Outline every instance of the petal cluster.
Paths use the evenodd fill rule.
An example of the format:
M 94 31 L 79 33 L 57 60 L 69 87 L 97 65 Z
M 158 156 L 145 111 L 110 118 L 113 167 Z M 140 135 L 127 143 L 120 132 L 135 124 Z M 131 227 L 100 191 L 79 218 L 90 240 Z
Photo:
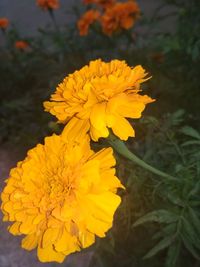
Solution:
M 134 24 L 137 18 L 139 17 L 140 11 L 139 7 L 137 3 L 133 1 L 127 1 L 129 2 L 121 3 L 117 3 L 110 8 L 106 10 L 101 19 L 101 23 L 103 32 L 108 35 L 110 35 L 114 32 L 116 32 L 124 29 L 127 30 L 131 28 Z
M 26 50 L 29 46 L 29 45 L 26 41 L 20 40 L 19 40 L 15 42 L 15 48 L 21 50 Z
M 100 15 L 101 14 L 97 11 L 92 9 L 84 13 L 84 15 L 82 16 L 78 22 L 78 27 L 80 35 L 83 36 L 88 34 L 88 31 L 91 24 L 92 24 L 99 19 Z
M 107 35 L 111 35 L 121 31 L 130 29 L 134 25 L 136 20 L 140 17 L 140 8 L 135 0 L 130 0 L 121 2 L 114 0 L 83 0 L 84 4 L 88 5 L 89 4 L 93 4 L 93 8 L 86 11 L 82 16 L 77 23 L 80 35 L 87 35 L 89 30 L 84 31 L 84 34 L 82 29 L 85 21 L 89 28 L 96 20 L 91 20 L 87 23 L 88 19 L 90 13 L 95 15 L 95 11 L 98 12 L 98 20 L 100 24 L 102 32 Z
M 147 74 L 143 68 L 139 65 L 133 68 L 129 67 L 124 61 L 114 60 L 108 63 L 104 62 L 100 60 L 91 61 L 90 64 L 77 71 L 67 76 L 58 86 L 55 93 L 51 97 L 50 101 L 44 102 L 45 110 L 56 116 L 61 123 L 66 123 L 71 120 L 75 125 L 80 124 L 88 130 L 91 138 L 96 141 L 101 137 L 108 137 L 109 133 L 109 128 L 111 128 L 115 135 L 123 140 L 127 140 L 129 136 L 134 136 L 134 130 L 126 118 L 140 118 L 146 104 L 154 101 L 146 95 L 140 95 L 140 84 L 147 80 Z M 74 127 L 74 134 L 76 131 L 76 127 Z
M 37 0 L 37 5 L 41 8 L 45 10 L 51 9 L 55 9 L 59 8 L 59 0 Z
M 8 26 L 9 24 L 9 20 L 6 18 L 0 18 L 0 29 L 1 29 L 5 30 Z
M 1 195 L 2 200 L 2 204 L 1 208 L 4 214 L 4 221 L 14 222 L 9 228 L 10 233 L 14 235 L 25 235 L 22 241 L 22 246 L 24 249 L 31 250 L 37 247 L 38 259 L 43 262 L 48 262 L 53 261 L 62 262 L 67 255 L 71 253 L 87 247 L 94 243 L 95 236 L 104 237 L 107 230 L 112 226 L 114 213 L 120 202 L 120 197 L 116 195 L 117 188 L 123 187 L 118 179 L 115 175 L 115 170 L 113 167 L 115 163 L 111 148 L 107 148 L 95 153 L 90 148 L 88 136 L 81 136 L 75 139 L 73 133 L 65 129 L 61 136 L 54 135 L 46 138 L 44 145 L 40 144 L 29 151 L 27 157 L 11 170 L 10 175 L 6 182 L 7 184 Z
M 112 6 L 116 1 L 117 0 L 83 0 L 83 3 L 86 4 L 95 4 L 100 7 L 103 8 L 108 8 Z

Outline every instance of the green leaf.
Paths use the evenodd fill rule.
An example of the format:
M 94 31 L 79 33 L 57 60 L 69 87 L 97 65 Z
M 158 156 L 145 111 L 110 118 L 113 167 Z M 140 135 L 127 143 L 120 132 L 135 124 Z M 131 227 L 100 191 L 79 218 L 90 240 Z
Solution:
M 200 145 L 200 141 L 194 140 L 195 141 L 192 140 L 190 141 L 185 142 L 180 146 L 185 147 L 183 146 L 196 145 Z
M 178 224 L 174 223 L 169 223 L 171 224 L 168 224 L 165 226 L 161 228 L 161 230 L 155 233 L 152 238 L 154 240 L 159 239 L 166 236 L 172 235 L 176 230 L 176 225 Z
M 199 237 L 200 237 L 200 219 L 197 214 L 193 208 L 190 207 L 188 208 L 189 214 L 191 221 L 192 222 Z
M 178 216 L 175 214 L 169 211 L 165 210 L 158 210 L 148 213 L 142 217 L 137 220 L 133 225 L 133 227 L 135 227 L 144 223 L 149 222 L 167 223 L 171 223 L 176 221 L 178 220 Z
M 182 109 L 180 109 L 178 110 L 172 114 L 172 124 L 174 125 L 178 125 L 183 121 L 183 117 L 185 113 L 186 112 Z
M 170 201 L 174 204 L 180 206 L 180 207 L 184 207 L 185 204 L 183 202 L 177 195 L 173 193 L 173 194 L 169 192 L 165 195 L 167 195 L 167 197 L 169 200 Z
M 197 131 L 193 128 L 189 126 L 186 126 L 184 127 L 179 131 L 188 136 L 190 136 L 199 140 L 200 140 L 200 134 L 197 132 L 199 131 Z
M 199 260 L 200 260 L 200 257 L 197 251 L 194 247 L 190 240 L 185 234 L 186 233 L 182 233 L 181 236 L 183 242 L 186 248 L 193 256 L 195 258 Z
M 177 260 L 180 252 L 181 243 L 179 239 L 177 242 L 175 242 L 169 247 L 166 260 L 165 267 L 176 267 Z
M 193 244 L 196 248 L 200 249 L 200 241 L 198 235 L 196 234 L 196 230 L 195 230 L 193 225 L 185 218 L 183 216 L 182 225 L 182 232 L 185 233 L 185 234 L 192 245 Z
M 147 259 L 150 258 L 156 254 L 160 251 L 170 246 L 173 242 L 175 238 L 174 234 L 173 236 L 168 236 L 163 239 L 158 243 L 145 255 L 143 259 Z
M 200 190 L 200 180 L 196 183 L 195 183 L 193 188 L 189 193 L 189 197 L 197 195 Z M 200 201 L 199 204 L 200 206 Z

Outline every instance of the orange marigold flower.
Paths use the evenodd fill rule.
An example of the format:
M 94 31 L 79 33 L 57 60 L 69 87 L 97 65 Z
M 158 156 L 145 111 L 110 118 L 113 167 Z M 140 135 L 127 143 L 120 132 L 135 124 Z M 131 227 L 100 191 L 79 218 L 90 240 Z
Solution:
M 9 20 L 6 18 L 0 18 L 0 28 L 5 30 L 8 26 L 9 24 Z
M 43 9 L 46 10 L 51 9 L 55 9 L 59 8 L 59 0 L 37 0 L 37 5 Z
M 15 48 L 16 48 L 20 50 L 26 50 L 29 46 L 28 42 L 20 40 L 18 41 L 16 41 L 15 44 Z
M 132 1 L 128 1 L 128 2 L 121 3 L 117 3 L 110 8 L 106 9 L 105 13 L 103 14 L 101 18 L 101 22 L 102 28 L 104 33 L 110 35 L 114 32 L 118 31 L 122 29 L 126 29 L 126 30 L 132 27 L 133 26 L 135 21 L 138 17 L 140 13 L 139 7 L 138 6 L 136 2 Z
M 140 118 L 146 104 L 154 101 L 146 95 L 139 95 L 140 84 L 147 80 L 147 74 L 143 68 L 139 65 L 133 68 L 129 67 L 124 61 L 114 60 L 108 63 L 99 60 L 91 61 L 91 63 L 80 70 L 76 71 L 65 78 L 62 83 L 58 85 L 56 91 L 51 97 L 51 102 L 44 102 L 45 111 L 47 111 L 56 116 L 61 123 L 66 123 L 69 121 L 73 121 L 74 125 L 82 123 L 88 130 L 92 139 L 96 141 L 101 137 L 108 137 L 109 133 L 108 128 L 111 128 L 115 135 L 121 139 L 126 140 L 131 136 L 135 135 L 132 127 L 126 119 L 127 118 Z M 72 129 L 76 132 L 76 126 Z
M 83 0 L 83 3 L 86 4 L 93 4 L 97 1 L 95 0 Z
M 106 8 L 110 7 L 117 1 L 115 0 L 83 0 L 84 4 L 95 4 L 99 6 L 99 7 Z
M 88 34 L 89 27 L 92 25 L 90 24 L 92 24 L 99 19 L 100 15 L 99 11 L 93 10 L 92 9 L 84 13 L 82 17 L 79 20 L 77 24 L 79 31 L 80 35 L 83 36 Z
M 39 260 L 43 262 L 49 262 L 53 261 L 62 262 L 66 256 L 73 252 L 78 251 L 91 245 L 95 242 L 95 236 L 104 237 L 106 232 L 112 227 L 114 214 L 121 201 L 120 197 L 116 193 L 118 187 L 124 188 L 115 175 L 115 170 L 113 167 L 115 163 L 111 148 L 103 149 L 96 153 L 91 150 L 88 136 L 81 136 L 81 138 L 74 138 L 74 134 L 65 130 L 61 136 L 54 135 L 46 138 L 44 145 L 39 144 L 34 148 L 29 151 L 25 160 L 18 163 L 17 167 L 12 169 L 9 177 L 6 181 L 7 184 L 1 195 L 2 203 L 1 208 L 4 214 L 3 220 L 13 222 L 13 224 L 7 229 L 14 235 L 26 235 L 21 242 L 24 249 L 31 250 L 37 247 L 37 252 Z

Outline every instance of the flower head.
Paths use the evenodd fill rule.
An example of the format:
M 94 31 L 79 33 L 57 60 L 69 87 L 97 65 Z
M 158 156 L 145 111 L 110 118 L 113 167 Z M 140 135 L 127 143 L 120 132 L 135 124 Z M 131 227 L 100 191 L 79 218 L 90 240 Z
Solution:
M 27 49 L 29 46 L 29 44 L 25 41 L 21 40 L 19 40 L 15 42 L 15 48 L 23 51 Z
M 99 60 L 91 61 L 91 63 L 80 70 L 76 71 L 65 78 L 62 83 L 58 85 L 56 91 L 51 97 L 51 101 L 44 103 L 45 110 L 56 116 L 61 123 L 66 123 L 70 120 L 78 124 L 82 123 L 88 130 L 92 139 L 96 141 L 101 137 L 108 137 L 109 133 L 108 128 L 111 128 L 115 135 L 117 135 L 120 139 L 125 140 L 130 136 L 134 136 L 134 131 L 132 127 L 125 118 L 140 118 L 146 104 L 154 101 L 148 96 L 139 94 L 140 84 L 147 80 L 145 70 L 139 65 L 133 68 L 129 67 L 124 61 L 114 60 L 108 63 Z
M 61 136 L 54 135 L 46 138 L 44 145 L 39 144 L 34 148 L 29 151 L 25 160 L 18 163 L 17 167 L 12 169 L 9 177 L 6 182 L 7 184 L 1 195 L 2 200 L 2 204 L 1 208 L 4 214 L 4 221 L 9 221 L 14 223 L 7 229 L 14 235 L 26 235 L 21 242 L 24 249 L 31 250 L 37 247 L 38 256 L 40 261 L 45 262 L 55 261 L 62 262 L 67 255 L 74 252 L 87 247 L 95 242 L 95 236 L 104 237 L 108 229 L 112 227 L 114 213 L 120 203 L 120 197 L 115 194 L 118 187 L 123 187 L 118 179 L 115 175 L 115 160 L 112 154 L 112 148 L 103 149 L 96 153 L 90 149 L 89 138 L 79 131 L 79 137 L 75 138 L 73 132 L 69 132 L 66 128 Z
M 8 27 L 9 23 L 9 20 L 6 18 L 0 18 L 0 28 L 4 30 Z
M 105 11 L 101 18 L 101 23 L 103 31 L 105 34 L 110 35 L 117 31 L 124 29 L 126 30 L 132 27 L 135 21 L 138 17 L 140 12 L 139 8 L 136 2 L 132 1 L 126 1 L 128 2 L 121 3 L 117 3 L 113 5 Z
M 59 0 L 37 0 L 37 5 L 43 9 L 43 10 L 54 9 L 58 9 L 59 7 Z
M 82 17 L 79 20 L 77 24 L 78 26 L 79 32 L 81 36 L 87 35 L 88 33 L 89 28 L 91 25 L 92 24 L 99 19 L 100 15 L 99 11 L 93 10 L 92 9 L 84 13 Z
M 104 8 L 108 8 L 112 6 L 116 1 L 117 0 L 83 0 L 84 4 L 95 4 L 100 7 Z

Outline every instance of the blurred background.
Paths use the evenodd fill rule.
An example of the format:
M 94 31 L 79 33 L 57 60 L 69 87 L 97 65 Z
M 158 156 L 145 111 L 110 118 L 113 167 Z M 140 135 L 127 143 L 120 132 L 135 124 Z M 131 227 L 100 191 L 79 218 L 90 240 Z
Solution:
M 137 134 L 135 138 L 129 140 L 128 145 L 137 155 L 150 164 L 175 176 L 180 178 L 178 183 L 166 180 L 149 173 L 118 156 L 118 173 L 127 189 L 122 196 L 123 201 L 117 212 L 113 228 L 109 232 L 106 238 L 99 240 L 90 248 L 82 252 L 69 256 L 63 264 L 43 264 L 38 261 L 35 252 L 28 252 L 20 248 L 20 239 L 8 234 L 6 223 L 0 222 L 0 267 L 55 266 L 140 267 L 200 267 L 200 118 L 199 113 L 200 91 L 199 75 L 200 65 L 200 0 L 161 0 L 113 1 L 112 5 L 108 5 L 110 1 L 55 0 L 55 6 L 48 5 L 50 1 L 20 0 L 0 0 L 0 173 L 0 191 L 4 186 L 4 180 L 8 177 L 10 168 L 15 166 L 18 161 L 24 158 L 28 149 L 43 141 L 44 137 L 61 131 L 54 117 L 43 111 L 43 101 L 48 100 L 58 84 L 67 75 L 87 64 L 90 60 L 100 58 L 106 61 L 117 59 L 125 60 L 131 67 L 140 64 L 153 76 L 143 87 L 144 92 L 157 100 L 147 107 L 141 120 L 133 121 Z M 114 6 L 120 3 L 126 5 L 115 10 Z

